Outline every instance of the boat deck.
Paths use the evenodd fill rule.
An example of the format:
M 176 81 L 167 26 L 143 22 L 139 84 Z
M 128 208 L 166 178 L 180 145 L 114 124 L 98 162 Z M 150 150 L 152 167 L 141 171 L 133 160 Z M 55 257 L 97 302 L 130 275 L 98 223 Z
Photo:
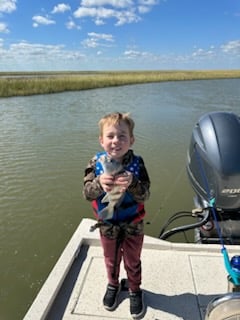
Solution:
M 145 236 L 142 258 L 142 286 L 146 310 L 143 318 L 147 320 L 174 320 L 178 319 L 191 320 L 204 320 L 206 308 L 209 302 L 217 296 L 227 293 L 227 275 L 219 245 L 203 245 L 172 243 L 154 238 Z M 99 240 L 98 231 L 89 232 L 90 225 L 94 224 L 94 220 L 88 219 L 83 219 L 36 298 L 23 320 L 36 320 L 40 319 L 57 320 L 73 320 L 77 319 L 82 320 L 131 319 L 129 311 L 129 301 L 127 291 L 121 291 L 119 298 L 119 304 L 116 310 L 111 312 L 104 310 L 102 303 L 102 298 L 105 292 L 107 282 L 102 251 Z M 239 254 L 240 246 L 227 247 L 230 256 Z M 122 267 L 121 278 L 127 278 L 123 267 Z

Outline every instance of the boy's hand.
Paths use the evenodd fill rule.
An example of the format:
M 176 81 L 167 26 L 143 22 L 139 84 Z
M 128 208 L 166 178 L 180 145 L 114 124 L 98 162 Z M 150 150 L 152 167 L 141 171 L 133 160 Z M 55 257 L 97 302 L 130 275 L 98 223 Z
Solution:
M 99 180 L 102 187 L 105 192 L 109 192 L 113 189 L 114 185 L 117 185 L 121 187 L 120 190 L 120 192 L 125 192 L 131 183 L 132 183 L 133 175 L 131 172 L 127 171 L 125 171 L 125 172 L 114 177 L 115 176 L 109 175 L 104 173 L 99 176 Z
M 127 171 L 125 171 L 125 172 L 116 176 L 115 177 L 114 183 L 117 185 L 121 187 L 121 192 L 125 192 L 132 182 L 133 178 L 133 174 L 131 172 Z
M 104 173 L 99 176 L 99 181 L 102 187 L 105 192 L 109 192 L 113 189 L 114 185 L 114 176 Z

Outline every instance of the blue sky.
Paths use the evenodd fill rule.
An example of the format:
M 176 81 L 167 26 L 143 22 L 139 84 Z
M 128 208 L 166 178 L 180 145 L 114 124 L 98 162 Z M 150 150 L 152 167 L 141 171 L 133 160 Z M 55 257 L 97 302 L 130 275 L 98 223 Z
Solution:
M 175 70 L 182 69 L 186 70 L 205 69 L 240 69 L 240 0 L 95 0 L 0 0 L 0 71 L 17 71 L 106 70 Z

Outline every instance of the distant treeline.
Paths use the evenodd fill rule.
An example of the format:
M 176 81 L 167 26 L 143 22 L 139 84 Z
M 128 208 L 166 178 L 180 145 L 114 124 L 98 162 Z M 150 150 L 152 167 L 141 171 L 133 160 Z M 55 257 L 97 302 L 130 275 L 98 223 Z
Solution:
M 89 72 L 85 71 L 81 72 L 0 72 L 0 97 L 23 96 L 39 94 L 45 94 L 69 91 L 75 91 L 99 88 L 135 84 L 155 82 L 193 80 L 221 79 L 234 78 L 240 78 L 240 70 L 208 70 L 204 71 L 123 71 L 99 72 L 93 71 Z

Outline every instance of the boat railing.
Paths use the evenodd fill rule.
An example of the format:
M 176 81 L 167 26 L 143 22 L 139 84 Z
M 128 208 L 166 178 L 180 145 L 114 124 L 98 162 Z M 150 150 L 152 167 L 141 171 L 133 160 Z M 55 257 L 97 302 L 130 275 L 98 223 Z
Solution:
M 206 312 L 205 320 L 240 320 L 240 292 L 233 292 L 223 295 L 219 296 L 215 298 L 208 304 Z

